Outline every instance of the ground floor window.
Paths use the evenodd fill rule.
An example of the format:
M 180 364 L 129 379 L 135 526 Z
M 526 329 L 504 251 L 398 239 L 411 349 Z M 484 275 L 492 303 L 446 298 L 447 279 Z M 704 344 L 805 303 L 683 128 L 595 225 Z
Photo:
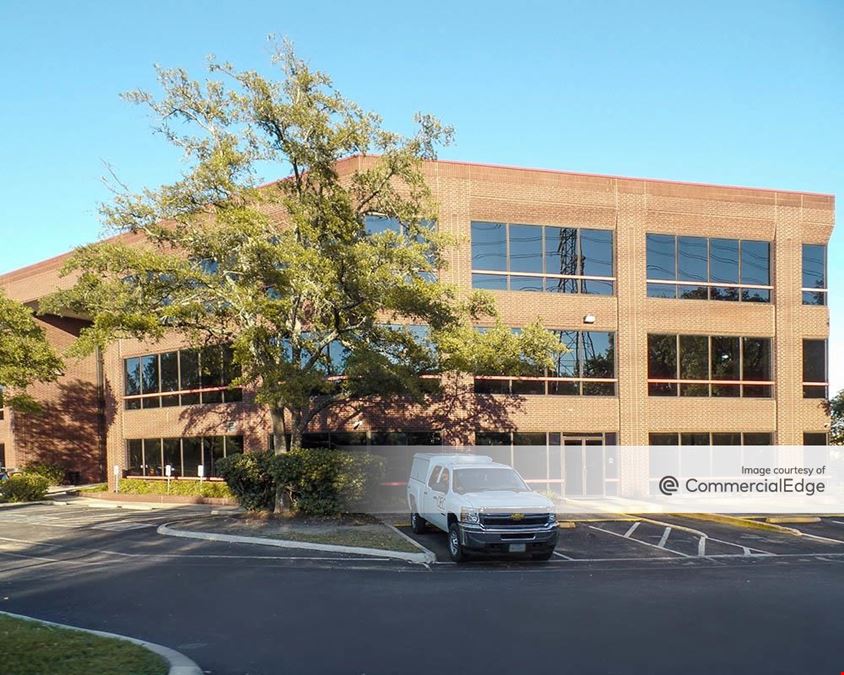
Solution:
M 170 465 L 172 477 L 198 478 L 198 467 L 202 464 L 205 477 L 217 477 L 216 462 L 223 457 L 243 452 L 243 436 L 204 436 L 199 437 L 127 439 L 127 476 L 165 476 L 165 466 Z
M 804 432 L 803 437 L 803 445 L 823 446 L 828 445 L 828 436 L 826 432 Z
M 619 475 L 618 464 L 617 434 L 613 432 L 591 432 L 583 433 L 496 431 L 476 431 L 475 436 L 476 453 L 492 456 L 493 460 L 513 466 L 534 490 L 567 497 L 614 496 L 618 494 Z

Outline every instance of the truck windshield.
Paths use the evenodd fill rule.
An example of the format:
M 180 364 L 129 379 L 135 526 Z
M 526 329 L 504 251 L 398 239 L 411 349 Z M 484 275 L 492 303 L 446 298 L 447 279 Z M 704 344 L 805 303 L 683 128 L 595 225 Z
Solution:
M 460 494 L 472 492 L 495 491 L 505 491 L 526 492 L 530 490 L 518 474 L 513 469 L 499 468 L 461 468 L 454 471 L 453 484 L 454 492 Z

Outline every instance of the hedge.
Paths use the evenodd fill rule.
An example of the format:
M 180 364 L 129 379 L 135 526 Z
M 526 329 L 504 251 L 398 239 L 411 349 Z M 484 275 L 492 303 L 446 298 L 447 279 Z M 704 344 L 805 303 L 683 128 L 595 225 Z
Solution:
M 236 454 L 219 459 L 216 465 L 217 471 L 223 479 L 242 507 L 250 511 L 273 510 L 275 502 L 275 485 L 269 470 L 274 457 L 273 452 L 253 452 Z
M 193 496 L 215 498 L 232 498 L 233 494 L 225 483 L 205 481 L 193 480 L 170 480 L 169 491 L 166 480 L 148 480 L 132 478 L 120 479 L 119 490 L 120 494 L 158 495 Z
M 60 485 L 64 483 L 66 470 L 62 466 L 55 464 L 33 462 L 24 465 L 23 472 L 27 474 L 33 474 L 43 476 L 48 480 L 50 485 Z
M 17 474 L 6 480 L 0 481 L 0 502 L 18 502 L 37 501 L 45 498 L 49 484 L 48 479 L 40 475 L 34 474 L 21 473 Z

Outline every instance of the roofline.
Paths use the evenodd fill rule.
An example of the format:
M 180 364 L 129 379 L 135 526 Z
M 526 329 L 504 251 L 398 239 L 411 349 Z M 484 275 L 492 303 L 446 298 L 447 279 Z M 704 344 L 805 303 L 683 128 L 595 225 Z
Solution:
M 777 193 L 835 198 L 835 194 L 809 191 L 746 186 L 700 182 L 646 177 L 635 177 L 611 174 L 606 174 L 583 172 L 502 164 L 436 159 L 429 162 L 462 166 L 469 166 L 516 171 L 526 171 L 536 173 L 546 173 L 550 174 L 642 182 L 659 183 L 700 187 L 729 189 L 747 191 Z M 346 159 L 362 156 L 358 155 Z

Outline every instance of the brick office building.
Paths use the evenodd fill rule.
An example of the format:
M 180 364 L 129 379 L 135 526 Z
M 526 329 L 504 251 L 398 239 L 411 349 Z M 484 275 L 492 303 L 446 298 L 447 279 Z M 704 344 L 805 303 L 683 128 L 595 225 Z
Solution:
M 442 277 L 465 288 L 483 288 L 494 292 L 503 322 L 516 328 L 539 317 L 570 347 L 553 371 L 527 380 L 506 377 L 462 378 L 464 406 L 447 413 L 373 406 L 363 414 L 323 416 L 306 440 L 316 444 L 380 446 L 399 456 L 418 445 L 484 445 L 489 453 L 514 463 L 539 487 L 571 495 L 616 494 L 626 458 L 614 445 L 678 444 L 691 445 L 813 444 L 826 442 L 827 351 L 826 248 L 833 227 L 834 197 L 827 195 L 566 173 L 440 161 L 424 166 L 439 206 L 438 227 L 461 238 Z M 250 400 L 250 393 L 226 389 L 227 354 L 180 350 L 176 341 L 148 345 L 125 339 L 85 362 L 71 365 L 61 383 L 34 391 L 56 405 L 38 422 L 7 414 L 0 427 L 7 465 L 20 464 L 40 452 L 65 458 L 80 456 L 79 466 L 119 467 L 131 473 L 158 474 L 163 464 L 172 464 L 181 475 L 194 475 L 199 462 L 213 467 L 213 458 L 243 449 L 268 448 L 269 420 Z M 61 256 L 0 277 L 0 284 L 12 297 L 32 303 L 57 285 Z M 46 318 L 47 334 L 59 345 L 70 339 L 81 322 Z M 338 165 L 347 172 L 366 159 L 351 158 Z M 513 457 L 513 444 L 536 449 Z

